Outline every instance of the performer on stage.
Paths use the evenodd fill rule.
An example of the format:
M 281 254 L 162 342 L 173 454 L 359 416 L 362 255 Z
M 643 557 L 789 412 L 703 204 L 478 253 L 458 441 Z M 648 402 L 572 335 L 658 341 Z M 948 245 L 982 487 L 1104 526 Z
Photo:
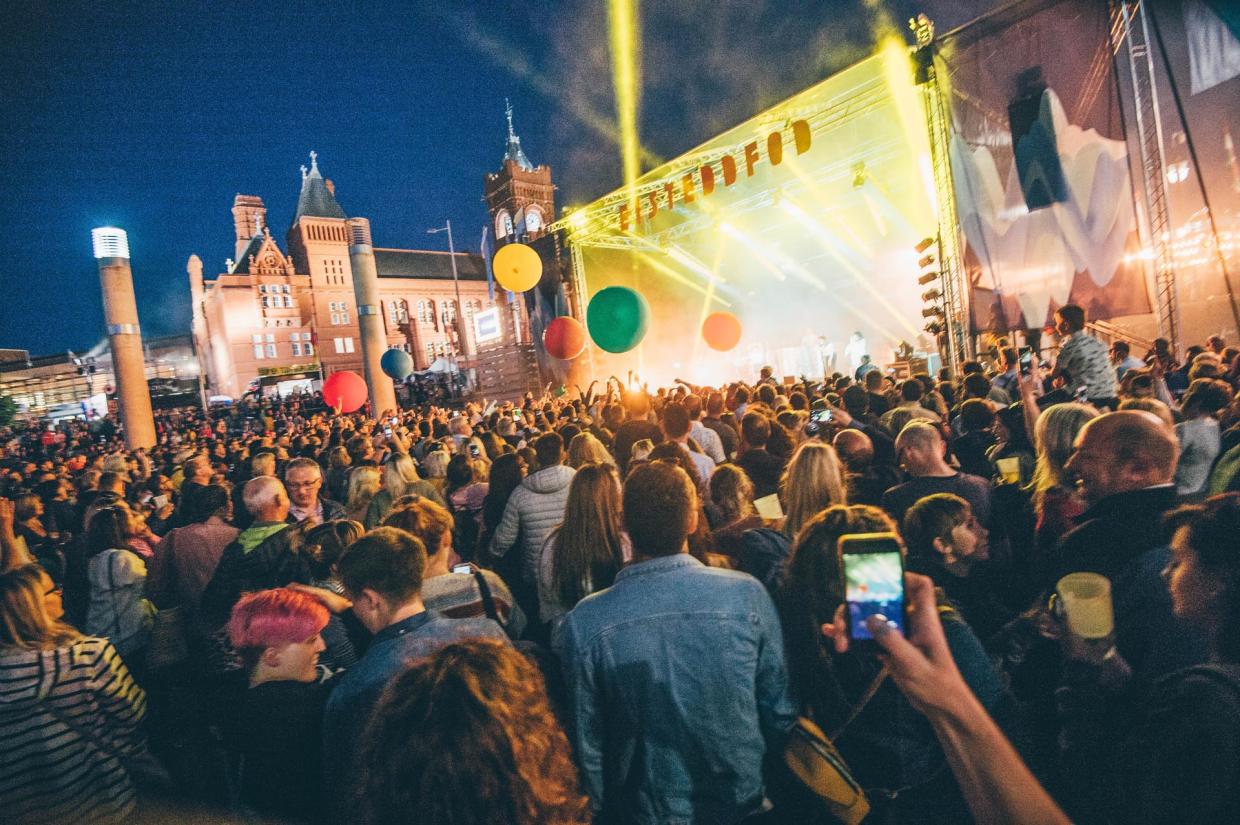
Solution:
M 866 339 L 861 331 L 855 331 L 851 337 L 844 351 L 846 356 L 849 360 L 851 374 L 855 374 L 857 370 L 861 365 L 863 356 L 868 354 L 868 349 Z

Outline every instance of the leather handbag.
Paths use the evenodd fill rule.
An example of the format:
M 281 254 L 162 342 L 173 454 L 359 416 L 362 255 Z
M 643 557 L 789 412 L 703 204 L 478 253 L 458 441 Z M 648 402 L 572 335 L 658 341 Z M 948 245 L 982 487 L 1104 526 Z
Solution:
M 864 790 L 852 775 L 850 770 L 834 743 L 874 695 L 888 674 L 885 666 L 874 678 L 844 723 L 829 737 L 817 724 L 807 717 L 799 717 L 790 732 L 784 752 L 784 762 L 792 773 L 823 805 L 838 821 L 847 825 L 857 825 L 870 813 L 870 804 Z

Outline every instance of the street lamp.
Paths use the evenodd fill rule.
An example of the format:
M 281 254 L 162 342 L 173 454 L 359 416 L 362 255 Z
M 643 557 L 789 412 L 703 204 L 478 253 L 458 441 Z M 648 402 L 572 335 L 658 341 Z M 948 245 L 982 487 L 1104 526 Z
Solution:
M 460 354 L 464 355 L 467 359 L 473 357 L 472 348 L 468 342 L 464 324 L 464 315 L 459 286 L 459 279 L 451 223 L 448 219 L 444 226 L 426 230 L 428 234 L 447 232 L 450 256 L 450 260 L 455 292 L 455 307 L 454 318 L 457 334 L 457 348 Z

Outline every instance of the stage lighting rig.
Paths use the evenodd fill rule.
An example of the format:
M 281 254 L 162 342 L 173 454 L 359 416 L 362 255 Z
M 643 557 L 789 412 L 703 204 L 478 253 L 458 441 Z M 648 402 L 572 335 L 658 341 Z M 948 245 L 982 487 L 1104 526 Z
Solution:
M 924 330 L 937 337 L 945 327 L 946 313 L 940 273 L 938 266 L 938 244 L 934 237 L 926 237 L 914 247 L 915 254 L 919 256 L 917 265 L 920 272 L 917 282 L 920 287 L 935 285 L 920 296 L 926 305 L 922 311 L 923 318 L 930 319 Z

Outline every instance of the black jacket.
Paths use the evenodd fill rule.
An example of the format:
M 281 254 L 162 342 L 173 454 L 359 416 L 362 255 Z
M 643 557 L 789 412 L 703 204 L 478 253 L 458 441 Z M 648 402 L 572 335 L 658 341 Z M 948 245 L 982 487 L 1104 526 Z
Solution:
M 1173 484 L 1111 495 L 1086 510 L 1077 520 L 1077 526 L 1063 537 L 1053 556 L 1051 575 L 1042 582 L 1048 593 L 1062 576 L 1081 571 L 1100 573 L 1111 580 L 1117 647 L 1136 674 L 1152 678 L 1205 661 L 1206 647 L 1200 633 L 1173 616 L 1170 593 L 1161 573 L 1171 558 L 1163 518 L 1177 503 Z

